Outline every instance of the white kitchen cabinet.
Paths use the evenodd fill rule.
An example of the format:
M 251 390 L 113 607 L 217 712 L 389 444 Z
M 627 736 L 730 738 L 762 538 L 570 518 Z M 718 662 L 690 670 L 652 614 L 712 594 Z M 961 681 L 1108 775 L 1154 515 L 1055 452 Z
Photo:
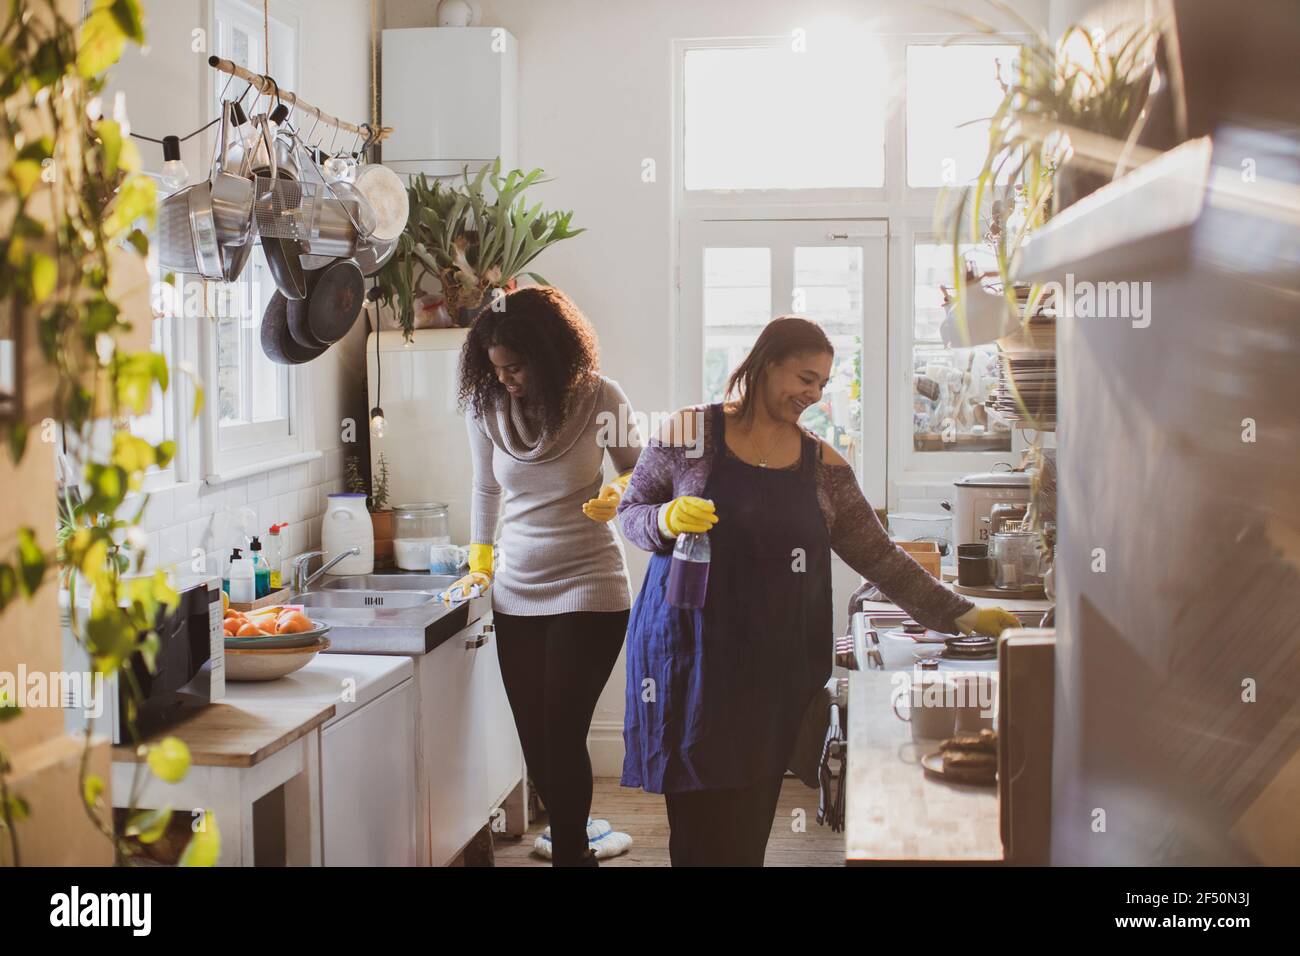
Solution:
M 516 100 L 518 57 L 515 37 L 501 27 L 387 29 L 382 32 L 382 121 L 394 131 L 383 142 L 383 163 L 401 174 L 458 175 L 466 164 L 474 171 L 485 162 L 501 156 L 503 171 L 516 167 Z
M 428 826 L 428 860 L 433 865 L 444 865 L 453 860 L 480 829 L 488 824 L 491 813 L 521 781 L 523 770 L 522 752 L 502 684 L 494 634 L 488 628 L 490 615 L 480 618 L 424 656 L 414 659 L 421 711 L 419 723 Z
M 414 754 L 416 708 L 414 682 L 409 679 L 361 709 L 325 727 L 321 734 L 323 861 L 325 866 L 410 866 L 416 863 L 415 811 L 417 799 Z
M 420 862 L 419 847 L 421 793 L 416 759 L 417 723 L 417 687 L 413 662 L 403 656 L 320 654 L 302 669 L 276 681 L 232 682 L 227 685 L 226 702 L 236 705 L 245 704 L 307 703 L 333 706 L 336 713 L 322 725 L 319 738 L 321 862 L 328 866 L 409 866 Z

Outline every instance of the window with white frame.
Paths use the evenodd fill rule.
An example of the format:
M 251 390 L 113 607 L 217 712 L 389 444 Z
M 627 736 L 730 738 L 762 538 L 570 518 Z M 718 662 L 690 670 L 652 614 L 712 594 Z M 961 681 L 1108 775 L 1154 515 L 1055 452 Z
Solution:
M 975 181 L 986 153 L 988 123 L 1017 67 L 1018 37 L 956 42 L 953 37 L 924 35 L 865 36 L 845 30 L 816 65 L 791 52 L 788 40 L 677 40 L 676 214 L 679 240 L 678 367 L 694 378 L 693 349 L 703 349 L 700 385 L 680 378 L 675 398 L 683 403 L 717 399 L 724 380 L 769 319 L 786 310 L 828 324 L 846 388 L 827 407 L 852 406 L 866 464 L 874 454 L 889 462 L 890 482 L 977 470 L 1010 457 L 1012 430 L 982 404 L 996 377 L 996 346 L 948 350 L 937 333 L 944 315 L 942 286 L 952 289 L 952 248 L 935 230 L 935 210 L 945 188 Z M 880 280 L 868 262 L 866 293 L 874 302 L 876 281 L 889 286 L 887 311 L 843 301 L 845 291 L 861 286 L 851 281 L 853 221 L 881 221 L 891 240 Z M 793 220 L 828 224 L 821 237 L 847 240 L 841 249 L 817 240 L 798 250 L 802 261 L 775 261 L 770 253 Z M 701 226 L 745 223 L 746 242 L 733 248 L 703 246 Z M 778 285 L 812 291 L 792 308 L 765 308 L 768 290 Z M 888 391 L 856 405 L 851 399 L 878 371 L 888 382 Z M 988 268 L 992 250 L 968 245 L 960 250 L 978 270 Z M 841 325 L 862 321 L 860 338 Z M 808 35 L 808 50 L 817 50 L 821 35 Z
M 149 408 L 144 415 L 129 417 L 126 426 L 131 433 L 155 445 L 167 440 L 179 443 L 176 410 L 176 397 L 179 387 L 180 352 L 174 325 L 177 308 L 173 298 L 163 286 L 156 227 L 152 228 L 143 219 L 135 224 L 146 235 L 149 245 L 145 262 L 150 286 L 152 311 L 150 350 L 165 357 L 169 375 L 169 389 L 165 392 L 156 384 L 153 389 Z M 161 487 L 175 482 L 183 465 L 177 458 L 164 469 L 151 468 L 145 479 L 146 488 Z M 162 190 L 160 177 L 151 173 L 145 173 L 155 180 L 161 196 Z
M 911 187 L 965 186 L 976 182 L 987 152 L 989 121 L 1004 98 L 1004 88 L 1013 84 L 1018 53 L 1017 46 L 997 44 L 908 44 L 906 51 L 906 152 L 907 184 Z
M 300 372 L 268 360 L 261 347 L 261 322 L 276 289 L 258 241 L 240 278 L 209 291 L 202 297 L 212 332 L 205 345 L 205 376 L 212 385 L 208 394 L 207 461 L 205 472 L 210 476 L 291 455 L 303 450 L 306 415 L 297 415 Z M 216 0 L 213 13 L 213 51 L 256 73 L 271 73 L 287 88 L 297 86 L 298 22 L 292 12 L 270 4 L 270 56 L 266 49 L 262 7 L 239 0 Z M 228 87 L 220 77 L 213 85 L 214 111 L 220 112 L 223 88 L 228 98 L 240 95 L 240 81 L 236 80 Z M 249 113 L 269 111 L 273 103 L 249 93 L 243 104 Z
M 881 187 L 884 177 L 884 99 L 847 93 L 880 89 L 880 59 L 862 49 L 837 42 L 828 49 L 807 49 L 796 42 L 783 42 L 686 49 L 684 63 L 684 185 L 687 190 L 789 190 Z M 844 113 L 846 98 L 855 104 L 851 116 Z
M 985 407 L 985 401 L 996 387 L 998 374 L 997 346 L 991 343 L 970 348 L 947 348 L 940 337 L 940 327 L 945 317 L 945 292 L 954 289 L 952 246 L 948 241 L 930 237 L 913 241 L 912 405 L 913 449 L 919 452 L 1009 452 L 1011 448 L 1011 426 Z M 997 269 L 994 254 L 987 246 L 959 245 L 959 261 L 972 265 L 978 274 Z

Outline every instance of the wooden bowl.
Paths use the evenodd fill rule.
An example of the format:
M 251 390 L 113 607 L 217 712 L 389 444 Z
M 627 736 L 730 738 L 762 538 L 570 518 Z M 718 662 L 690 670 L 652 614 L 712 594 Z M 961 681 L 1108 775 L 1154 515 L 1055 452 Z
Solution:
M 268 681 L 278 679 L 296 671 L 311 661 L 316 654 L 327 649 L 330 645 L 329 639 L 322 636 L 316 643 L 302 648 L 225 648 L 225 678 L 232 681 Z

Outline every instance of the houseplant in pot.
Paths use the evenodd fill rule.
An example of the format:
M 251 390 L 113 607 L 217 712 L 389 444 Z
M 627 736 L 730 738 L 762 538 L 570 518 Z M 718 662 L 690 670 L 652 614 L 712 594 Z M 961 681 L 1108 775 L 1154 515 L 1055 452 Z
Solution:
M 549 284 L 541 275 L 525 269 L 548 246 L 584 232 L 570 227 L 571 211 L 544 211 L 540 203 L 528 207 L 523 194 L 529 187 L 545 181 L 541 168 L 527 173 L 515 169 L 502 177 L 499 159 L 482 167 L 472 179 L 466 166 L 460 182 L 451 185 L 435 179 L 431 184 L 422 173 L 409 185 L 410 215 L 394 256 L 377 275 L 380 302 L 395 309 L 397 321 L 408 340 L 415 327 L 417 311 L 442 310 L 443 323 L 465 327 L 489 304 L 497 290 L 511 290 L 521 275 L 539 283 Z
M 374 556 L 376 567 L 393 567 L 394 514 L 389 505 L 389 474 L 386 456 L 381 452 L 378 457 L 372 490 L 368 486 L 360 471 L 359 461 L 356 456 L 349 456 L 345 463 L 344 484 L 348 491 L 355 494 L 364 494 L 367 498 L 367 508 L 371 517 L 374 541 Z

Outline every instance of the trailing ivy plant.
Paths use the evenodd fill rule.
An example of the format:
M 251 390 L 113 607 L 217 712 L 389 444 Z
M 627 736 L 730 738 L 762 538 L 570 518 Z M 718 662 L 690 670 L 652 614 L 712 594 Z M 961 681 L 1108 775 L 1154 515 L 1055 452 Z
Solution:
M 111 287 L 115 273 L 140 275 L 149 242 L 137 223 L 155 221 L 155 192 L 152 180 L 139 172 L 139 156 L 119 117 L 104 114 L 105 72 L 118 60 L 127 43 L 143 44 L 144 28 L 140 0 L 97 0 L 80 29 L 61 15 L 57 0 L 10 0 L 0 28 L 0 304 L 16 326 L 35 324 L 38 347 L 54 386 L 46 441 L 59 440 L 80 470 L 81 501 L 68 492 L 61 504 L 56 549 L 46 553 L 32 527 L 21 527 L 0 556 L 0 613 L 16 599 L 28 599 L 49 583 L 55 566 L 71 591 L 71 629 L 100 675 L 118 675 L 130 698 L 128 724 L 132 726 L 138 690 L 130 664 L 139 657 L 151 672 L 159 644 L 153 627 L 160 611 L 175 607 L 177 596 L 164 575 L 125 577 L 143 561 L 142 534 L 136 526 L 148 496 L 126 501 L 150 468 L 168 466 L 176 450 L 171 440 L 153 444 L 130 433 L 126 418 L 146 412 L 154 388 L 168 389 L 168 370 L 163 355 L 117 347 L 134 322 L 151 321 L 151 316 L 125 315 Z M 171 810 L 133 812 L 140 781 L 136 773 L 126 825 L 118 830 L 104 798 L 105 782 L 88 771 L 93 732 L 87 719 L 79 778 L 81 798 L 90 821 L 113 845 L 116 863 L 128 862 L 141 845 L 158 840 L 168 825 Z M 11 863 L 21 863 L 15 823 L 38 812 L 9 791 L 7 758 L 0 749 L 0 822 Z M 185 777 L 191 758 L 183 742 L 171 737 L 139 752 L 144 767 L 170 783 Z M 188 845 L 183 862 L 201 865 L 215 863 L 219 836 L 207 817 Z M 11 458 L 17 465 L 29 450 L 32 421 L 21 416 L 3 425 Z M 115 424 L 109 449 L 92 440 L 105 418 Z M 75 592 L 78 580 L 90 589 L 88 613 L 80 613 Z M 0 701 L 0 723 L 21 717 L 14 701 Z

